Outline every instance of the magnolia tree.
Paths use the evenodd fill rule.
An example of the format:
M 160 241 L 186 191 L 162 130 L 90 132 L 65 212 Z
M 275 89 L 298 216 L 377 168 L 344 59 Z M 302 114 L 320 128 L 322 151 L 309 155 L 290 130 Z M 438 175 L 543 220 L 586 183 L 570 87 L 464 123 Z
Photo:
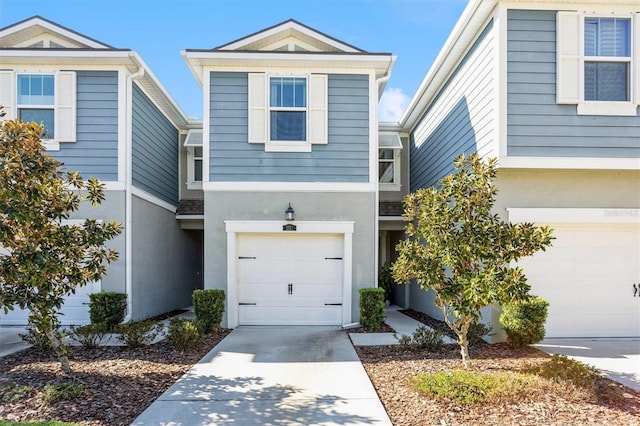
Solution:
M 457 334 L 464 366 L 469 364 L 468 340 L 467 335 L 470 325 L 480 319 L 480 309 L 497 302 L 503 303 L 524 298 L 530 289 L 522 269 L 513 265 L 516 260 L 551 246 L 552 230 L 547 227 L 536 227 L 529 223 L 511 224 L 502 220 L 492 212 L 497 191 L 493 181 L 497 175 L 496 159 L 489 159 L 485 164 L 477 154 L 457 157 L 453 162 L 456 172 L 441 179 L 438 186 L 419 190 L 405 198 L 405 214 L 407 222 L 406 239 L 397 246 L 399 257 L 393 266 L 393 276 L 399 282 L 407 282 L 413 279 L 425 290 L 435 290 L 435 303 L 442 312 L 446 323 Z
M 121 233 L 121 225 L 114 222 L 104 223 L 88 219 L 81 224 L 66 223 L 71 213 L 78 210 L 82 201 L 87 201 L 97 207 L 104 199 L 104 189 L 97 179 L 91 178 L 85 183 L 77 172 L 70 172 L 64 177 L 59 170 L 60 163 L 46 154 L 40 139 L 42 127 L 34 123 L 7 120 L 2 123 L 0 130 L 0 244 L 4 249 L 0 257 L 0 306 L 6 313 L 16 307 L 29 310 L 29 321 L 36 333 L 47 337 L 61 364 L 62 369 L 67 375 L 70 371 L 65 342 L 58 337 L 60 311 L 66 296 L 75 292 L 76 288 L 101 279 L 106 274 L 106 265 L 118 258 L 114 250 L 106 248 L 104 244 Z

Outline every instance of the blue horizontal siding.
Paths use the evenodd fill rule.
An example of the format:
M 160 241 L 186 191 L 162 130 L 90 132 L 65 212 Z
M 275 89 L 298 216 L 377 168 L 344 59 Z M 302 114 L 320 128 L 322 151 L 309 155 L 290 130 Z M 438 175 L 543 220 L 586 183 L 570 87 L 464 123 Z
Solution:
M 178 154 L 179 132 L 142 91 L 134 83 L 133 88 L 132 121 L 132 175 L 133 185 L 171 204 L 177 204 L 179 196 L 178 169 Z
M 51 151 L 51 155 L 64 164 L 63 169 L 70 171 L 78 171 L 85 179 L 92 176 L 104 181 L 118 181 L 118 73 L 114 71 L 76 71 L 77 94 L 76 115 L 77 122 L 76 133 L 76 143 L 61 143 L 59 152 Z
M 512 156 L 563 157 L 587 157 L 632 158 L 640 156 L 640 117 L 592 116 L 577 115 L 576 105 L 556 105 L 556 12 L 545 10 L 508 10 L 508 38 L 507 131 L 508 138 L 507 154 Z
M 221 182 L 229 181 L 282 182 L 367 182 L 369 178 L 369 83 L 368 75 L 328 75 L 328 145 L 314 145 L 310 153 L 266 152 L 263 144 L 248 144 L 248 74 L 213 72 L 210 77 L 210 180 Z

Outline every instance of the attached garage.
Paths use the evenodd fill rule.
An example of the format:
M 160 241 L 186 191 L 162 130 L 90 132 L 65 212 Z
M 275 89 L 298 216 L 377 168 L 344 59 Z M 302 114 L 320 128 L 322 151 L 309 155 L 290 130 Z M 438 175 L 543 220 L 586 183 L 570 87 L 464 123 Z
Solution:
M 228 242 L 228 278 L 227 285 L 229 326 L 246 325 L 342 325 L 351 322 L 351 251 L 353 222 L 297 222 L 286 227 L 282 222 L 240 221 L 228 221 L 226 225 Z
M 640 286 L 640 224 L 636 209 L 509 209 L 509 215 L 512 222 L 526 221 L 550 225 L 554 230 L 553 247 L 519 262 L 526 274 L 533 293 L 542 297 L 550 303 L 546 331 L 546 337 L 640 337 L 640 295 L 634 288 Z
M 75 294 L 70 295 L 65 298 L 65 302 L 62 309 L 62 315 L 59 316 L 62 325 L 82 325 L 90 323 L 89 312 L 89 294 L 100 291 L 100 283 L 92 283 L 85 286 L 79 287 Z M 5 314 L 0 310 L 0 325 L 28 325 L 28 310 L 15 309 Z
M 282 235 L 260 234 L 240 234 L 238 238 L 238 312 L 240 325 L 340 325 L 342 318 L 342 284 L 343 244 L 341 235 Z

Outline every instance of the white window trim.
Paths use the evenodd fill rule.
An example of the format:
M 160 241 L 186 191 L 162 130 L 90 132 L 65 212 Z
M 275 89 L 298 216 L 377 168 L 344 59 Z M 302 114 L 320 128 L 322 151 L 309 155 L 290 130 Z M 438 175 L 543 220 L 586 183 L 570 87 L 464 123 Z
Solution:
M 640 56 L 640 13 L 621 14 L 603 11 L 589 11 L 567 12 L 558 12 L 557 19 L 557 104 L 577 104 L 577 115 L 624 116 L 636 116 L 638 105 L 640 105 L 640 68 L 637 63 Z M 623 58 L 597 57 L 584 56 L 584 33 L 585 19 L 589 17 L 618 18 L 631 20 L 631 58 L 627 60 Z M 608 62 L 622 62 L 629 63 L 629 101 L 585 101 L 585 62 L 595 60 L 599 61 Z M 567 44 L 566 38 L 571 38 L 569 33 L 578 31 Z M 575 77 L 577 73 L 577 81 Z
M 379 181 L 379 186 L 380 190 L 387 191 L 401 191 L 401 175 L 400 171 L 401 161 L 401 150 L 397 148 L 385 147 L 379 147 L 379 150 L 386 149 L 391 149 L 393 152 L 393 157 L 392 161 L 394 170 L 393 182 L 384 183 Z M 378 167 L 381 162 L 392 162 L 388 159 L 384 161 L 379 158 L 378 161 Z
M 187 189 L 202 189 L 202 181 L 195 181 L 195 160 L 198 159 L 202 160 L 203 166 L 202 174 L 204 180 L 204 159 L 203 136 L 203 129 L 191 129 L 185 139 L 183 146 L 187 148 Z M 203 152 L 202 157 L 195 157 L 195 148 L 198 147 L 203 148 Z
M 311 152 L 314 144 L 328 144 L 328 76 L 324 74 L 315 74 L 308 72 L 276 70 L 268 73 L 250 73 L 248 78 L 249 118 L 248 143 L 264 144 L 266 152 Z M 306 141 L 270 141 L 271 130 L 270 81 L 271 77 L 293 77 L 306 79 L 306 105 L 304 109 L 306 113 Z M 302 108 L 286 108 L 272 107 L 276 110 L 284 111 L 288 110 L 301 112 Z

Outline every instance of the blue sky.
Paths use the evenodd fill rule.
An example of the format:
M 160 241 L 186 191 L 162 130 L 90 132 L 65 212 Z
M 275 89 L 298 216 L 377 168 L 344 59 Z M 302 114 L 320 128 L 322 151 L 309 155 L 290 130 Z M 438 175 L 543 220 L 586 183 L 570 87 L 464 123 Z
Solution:
M 118 48 L 128 48 L 137 51 L 188 116 L 202 118 L 202 97 L 201 90 L 180 55 L 180 50 L 213 48 L 291 18 L 340 40 L 371 52 L 389 52 L 397 56 L 397 61 L 387 86 L 380 110 L 380 120 L 395 120 L 414 94 L 465 7 L 468 0 L 198 0 L 0 0 L 0 27 L 4 27 L 32 16 L 38 15 L 90 37 Z

